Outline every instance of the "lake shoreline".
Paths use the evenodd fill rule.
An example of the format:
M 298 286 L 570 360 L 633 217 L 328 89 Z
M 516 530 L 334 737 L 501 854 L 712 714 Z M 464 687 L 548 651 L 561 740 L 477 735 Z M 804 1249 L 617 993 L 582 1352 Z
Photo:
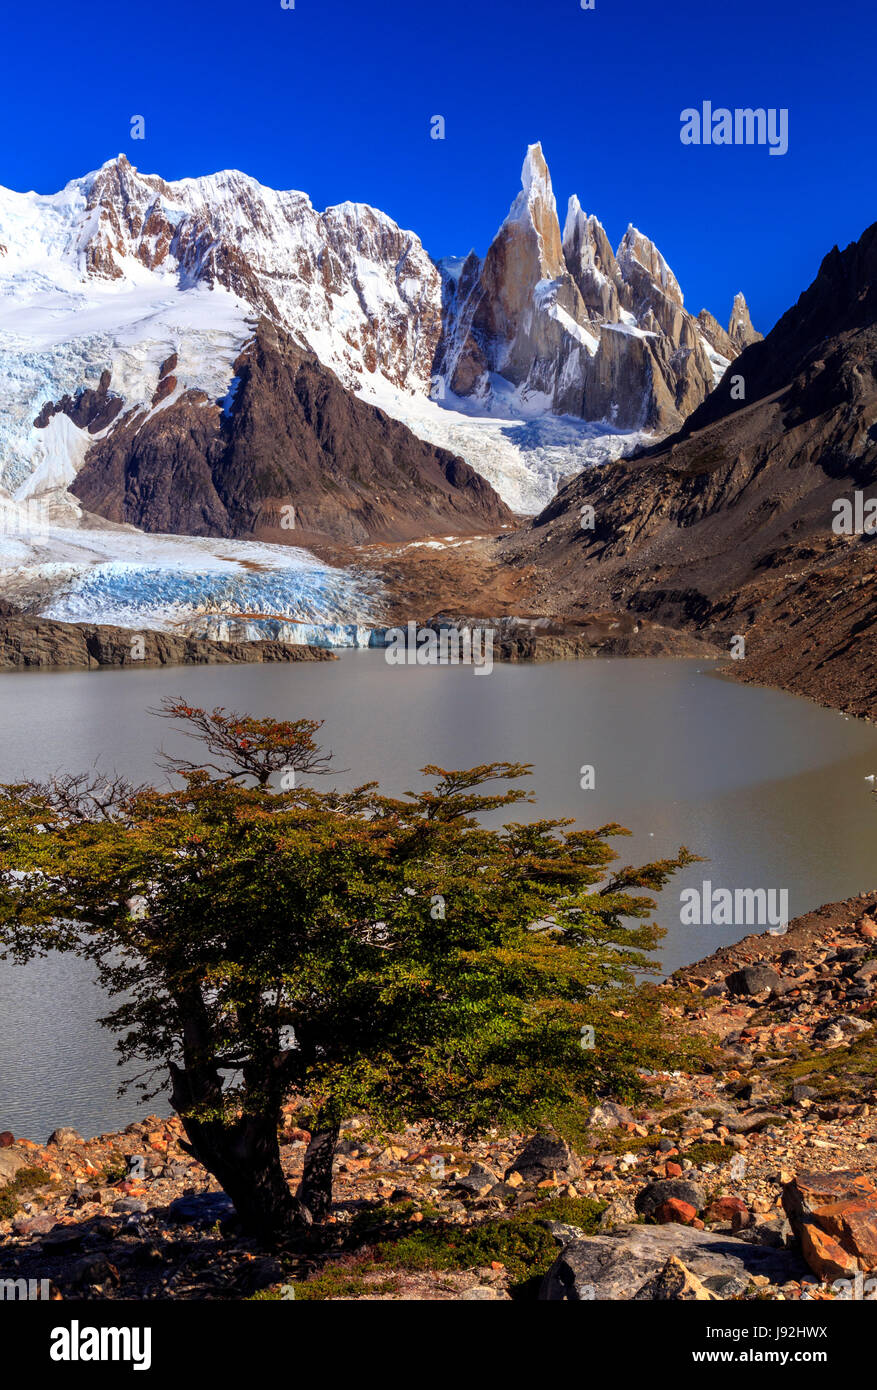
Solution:
M 61 622 L 12 612 L 6 604 L 0 607 L 0 677 L 3 673 L 93 671 L 123 668 L 168 668 L 207 665 L 242 665 L 336 660 L 353 647 L 296 644 L 270 639 L 224 641 L 107 624 Z M 634 618 L 630 613 L 617 616 L 602 614 L 574 620 L 557 620 L 504 617 L 481 619 L 445 615 L 423 619 L 417 627 L 439 631 L 450 624 L 492 628 L 497 634 L 492 659 L 503 664 L 590 660 L 601 657 L 704 659 L 717 663 L 711 674 L 736 683 L 782 692 L 866 723 L 877 724 L 877 715 L 858 701 L 838 697 L 832 685 L 827 692 L 798 689 L 794 681 L 767 678 L 763 666 L 751 675 L 743 661 L 736 661 L 695 633 Z
M 803 914 L 781 936 L 751 935 L 678 972 L 662 985 L 667 1025 L 711 1042 L 714 1061 L 702 1072 L 644 1075 L 647 1102 L 626 1107 L 604 1097 L 585 1116 L 587 1137 L 574 1149 L 552 1140 L 549 1162 L 527 1166 L 534 1138 L 522 1133 L 465 1140 L 414 1126 L 380 1137 L 371 1134 L 366 1116 L 351 1116 L 341 1132 L 331 1222 L 307 1237 L 301 1251 L 266 1252 L 239 1232 L 230 1200 L 184 1146 L 180 1118 L 152 1116 L 86 1141 L 72 1129 L 57 1129 L 44 1144 L 0 1133 L 0 1256 L 4 1277 L 44 1279 L 55 1299 L 276 1299 L 292 1281 L 296 1297 L 430 1301 L 521 1298 L 520 1271 L 505 1258 L 507 1222 L 550 1232 L 533 1255 L 528 1298 L 568 1298 L 555 1287 L 598 1262 L 600 1283 L 588 1298 L 675 1297 L 787 1300 L 839 1297 L 837 1278 L 874 1267 L 867 1232 L 845 1228 L 839 1241 L 825 1234 L 841 1204 L 877 1212 L 877 1145 L 870 1142 L 875 1083 L 860 1055 L 874 1027 L 861 996 L 875 994 L 877 889 Z M 280 1134 L 281 1158 L 290 1186 L 299 1180 L 309 1134 L 300 1101 L 285 1105 Z M 494 1239 L 498 1258 L 446 1263 L 442 1242 Z M 393 1241 L 421 1231 L 435 1246 L 435 1268 L 395 1257 Z M 688 1292 L 636 1292 L 645 1277 L 668 1277 L 667 1259 Z M 375 1241 L 387 1243 L 378 1274 L 369 1262 Z M 723 1264 L 712 1269 L 707 1245 L 721 1240 Z M 617 1285 L 632 1260 L 637 1262 L 635 1287 Z
M 645 864 L 685 844 L 708 860 L 679 873 L 657 899 L 655 919 L 667 932 L 656 953 L 657 980 L 705 955 L 741 932 L 706 921 L 692 927 L 681 914 L 682 892 L 700 891 L 703 879 L 722 889 L 788 890 L 788 918 L 841 898 L 873 881 L 873 798 L 864 779 L 877 763 L 874 728 L 781 694 L 709 679 L 714 661 L 623 659 L 496 663 L 491 682 L 470 667 L 390 665 L 383 650 L 340 651 L 341 666 L 320 661 L 291 664 L 200 666 L 142 670 L 59 671 L 43 682 L 31 671 L 0 685 L 6 696 L 7 731 L 1 781 L 15 781 L 94 766 L 123 774 L 137 784 L 154 783 L 163 752 L 186 757 L 185 741 L 149 716 L 170 695 L 197 705 L 324 720 L 321 743 L 334 753 L 335 779 L 341 790 L 374 779 L 392 796 L 418 786 L 426 762 L 457 769 L 511 757 L 533 766 L 531 785 L 539 807 L 526 813 L 571 817 L 580 827 L 616 823 L 632 832 L 614 845 L 626 861 Z M 114 1097 L 119 1077 L 110 1037 L 94 1025 L 107 1006 L 91 976 L 62 959 L 0 969 L 0 1070 L 5 1073 L 0 1127 L 38 1136 L 63 1123 L 91 1134 L 123 1128 L 131 1113 L 128 1101 Z M 593 765 L 592 787 L 582 772 Z M 21 1037 L 31 1039 L 23 1058 Z

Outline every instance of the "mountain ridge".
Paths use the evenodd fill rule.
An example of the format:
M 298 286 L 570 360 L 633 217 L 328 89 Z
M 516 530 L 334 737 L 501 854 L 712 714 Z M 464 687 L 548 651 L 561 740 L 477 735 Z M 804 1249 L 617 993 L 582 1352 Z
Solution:
M 499 232 L 517 222 L 524 259 L 535 208 L 546 252 L 513 293 L 498 249 L 484 264 L 496 266 L 494 293 L 486 295 L 479 261 L 478 330 L 511 322 L 521 340 L 511 354 L 510 376 L 483 380 L 486 357 L 473 376 L 460 364 L 458 307 L 446 269 L 430 258 L 418 237 L 369 204 L 345 201 L 318 212 L 305 192 L 271 189 L 238 169 L 171 181 L 138 171 L 123 154 L 49 195 L 0 190 L 0 365 L 12 385 L 8 418 L 0 424 L 0 487 L 15 495 L 46 471 L 69 482 L 81 459 L 50 467 L 32 424 L 45 404 L 93 387 L 95 369 L 112 368 L 115 388 L 129 406 L 150 401 L 155 369 L 170 352 L 178 354 L 180 386 L 216 397 L 227 391 L 235 358 L 250 335 L 247 319 L 267 317 L 332 370 L 346 388 L 367 396 L 431 442 L 460 453 L 516 503 L 521 490 L 485 461 L 486 432 L 461 427 L 468 414 L 603 422 L 614 454 L 636 442 L 611 444 L 613 434 L 671 427 L 703 398 L 726 359 L 681 305 L 681 293 L 659 252 L 639 234 L 613 272 L 620 286 L 602 316 L 586 303 L 569 272 L 547 165 L 537 144 L 524 159 L 523 186 Z M 496 427 L 486 449 L 499 459 L 520 446 Z M 579 281 L 599 274 L 600 257 L 579 246 Z M 663 279 L 680 303 L 652 289 L 647 265 L 665 267 Z M 604 453 L 589 447 L 587 429 L 567 471 Z M 664 320 L 640 328 L 622 298 L 645 318 L 650 310 Z M 591 241 L 604 235 L 595 218 L 581 218 Z M 551 464 L 540 501 L 556 474 Z M 615 258 L 606 242 L 602 259 Z M 736 350 L 727 334 L 724 352 Z
M 451 393 L 488 400 L 492 373 L 506 378 L 526 397 L 543 397 L 548 410 L 589 419 L 608 419 L 625 428 L 663 431 L 675 427 L 703 400 L 744 344 L 757 338 L 742 294 L 735 299 L 727 333 L 706 310 L 708 328 L 684 309 L 681 287 L 657 247 L 630 223 L 615 253 L 597 217 L 586 215 L 575 193 L 570 198 L 562 236 L 553 189 L 541 144 L 529 146 L 522 170 L 522 187 L 482 262 L 472 251 L 455 274 L 446 272 L 444 290 L 444 334 L 437 353 L 437 374 Z
M 745 658 L 728 667 L 741 680 L 782 686 L 859 715 L 877 716 L 877 553 L 874 534 L 837 528 L 838 504 L 877 494 L 877 222 L 842 252 L 834 248 L 823 260 L 816 277 L 764 340 L 747 346 L 714 392 L 675 434 L 628 459 L 579 474 L 523 532 L 500 544 L 505 563 L 538 567 L 541 606 L 574 615 L 580 605 L 601 603 L 707 636 L 730 651 L 733 637 L 745 639 Z M 736 399 L 730 377 L 744 384 L 745 398 Z

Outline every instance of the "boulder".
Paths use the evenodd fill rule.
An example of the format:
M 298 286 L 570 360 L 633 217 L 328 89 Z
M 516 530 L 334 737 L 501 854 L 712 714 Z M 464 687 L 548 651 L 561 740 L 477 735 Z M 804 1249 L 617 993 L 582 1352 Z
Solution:
M 671 1257 L 676 1257 L 709 1291 L 723 1297 L 745 1291 L 753 1277 L 761 1275 L 777 1286 L 802 1277 L 807 1271 L 803 1262 L 795 1252 L 760 1247 L 735 1238 L 677 1225 L 650 1226 L 634 1225 L 571 1243 L 562 1251 L 543 1279 L 539 1298 L 546 1301 L 632 1300 L 647 1281 L 661 1274 Z
M 803 1219 L 813 1215 L 821 1208 L 833 1203 L 852 1201 L 871 1200 L 877 1201 L 877 1179 L 874 1174 L 851 1170 L 836 1170 L 828 1173 L 799 1172 L 788 1182 L 783 1185 L 782 1204 L 794 1228 L 798 1227 Z
M 669 1198 L 660 1205 L 653 1213 L 654 1220 L 659 1224 L 675 1223 L 687 1226 L 697 1222 L 697 1210 L 693 1205 L 677 1198 Z
M 740 1198 L 733 1196 L 722 1196 L 712 1200 L 704 1213 L 704 1220 L 707 1224 L 714 1223 L 730 1223 L 735 1232 L 750 1224 L 753 1219 L 745 1203 Z
M 824 1174 L 798 1174 L 783 1187 L 783 1205 L 801 1245 L 802 1253 L 813 1271 L 821 1278 L 840 1278 L 852 1273 L 877 1269 L 877 1181 L 874 1174 L 845 1170 Z
M 623 1124 L 634 1122 L 633 1116 L 628 1108 L 614 1102 L 608 1101 L 590 1109 L 585 1116 L 585 1122 L 589 1127 L 610 1129 L 618 1127 Z
M 731 1134 L 741 1135 L 759 1131 L 773 1124 L 783 1124 L 787 1118 L 780 1113 L 769 1111 L 751 1111 L 745 1114 L 733 1114 L 723 1115 L 721 1122 Z
M 43 1248 L 47 1253 L 58 1254 L 72 1253 L 80 1250 L 86 1233 L 85 1228 L 77 1224 L 55 1223 L 43 1239 Z
M 781 988 L 781 976 L 773 969 L 764 965 L 758 964 L 744 967 L 726 976 L 726 984 L 731 993 L 739 995 L 756 995 L 768 990 L 773 992 Z
M 128 1195 L 120 1198 L 113 1203 L 113 1211 L 121 1214 L 125 1214 L 133 1216 L 146 1214 L 149 1209 L 148 1203 L 144 1199 Z
M 81 1135 L 73 1129 L 68 1127 L 62 1127 L 52 1132 L 46 1142 L 47 1147 L 50 1146 L 67 1147 L 73 1145 L 82 1145 L 86 1142 Z
M 223 1221 L 235 1216 L 235 1208 L 231 1199 L 223 1192 L 217 1193 L 205 1193 L 177 1198 L 169 1205 L 168 1214 L 170 1220 L 183 1225 L 204 1226 L 212 1226 L 218 1221 Z
M 854 1275 L 859 1268 L 857 1260 L 830 1235 L 823 1231 L 814 1222 L 807 1222 L 802 1225 L 800 1232 L 801 1251 L 810 1269 L 822 1280 L 829 1281 Z
M 75 1263 L 70 1273 L 70 1281 L 73 1286 L 78 1288 L 88 1285 L 101 1285 L 107 1283 L 114 1285 L 119 1283 L 119 1273 L 117 1268 L 103 1255 L 97 1253 L 86 1255 Z
M 805 1099 L 811 1099 L 818 1094 L 815 1088 L 803 1082 L 797 1082 L 793 1084 L 791 1093 L 793 1102 L 799 1102 Z
M 647 1218 L 654 1218 L 659 1209 L 671 1200 L 677 1200 L 690 1206 L 696 1214 L 702 1210 L 705 1204 L 705 1197 L 702 1187 L 689 1180 L 676 1178 L 658 1180 L 649 1184 L 637 1194 L 634 1203 L 635 1209 L 638 1214 Z
M 813 1036 L 814 1040 L 829 1048 L 844 1044 L 852 1038 L 869 1031 L 870 1025 L 860 1018 L 847 1014 L 843 1014 L 836 1017 L 823 1020 L 814 1030 Z
M 20 1153 L 9 1148 L 0 1149 L 0 1190 L 13 1181 L 20 1170 L 28 1166 L 28 1160 Z
M 748 1241 L 777 1248 L 789 1248 L 793 1243 L 793 1233 L 790 1223 L 785 1218 L 781 1218 L 753 1220 L 752 1223 L 742 1228 L 742 1238 Z
M 526 1145 L 506 1171 L 505 1176 L 507 1181 L 512 1173 L 519 1173 L 525 1181 L 538 1183 L 555 1175 L 566 1180 L 574 1180 L 581 1176 L 582 1171 L 580 1162 L 566 1141 L 549 1135 L 536 1135 Z
M 470 1167 L 468 1173 L 456 1179 L 455 1186 L 465 1192 L 478 1197 L 488 1194 L 499 1182 L 498 1175 L 480 1163 L 473 1163 Z
M 34 1216 L 29 1216 L 23 1213 L 14 1217 L 12 1223 L 13 1232 L 19 1236 L 40 1236 L 47 1235 L 55 1225 L 54 1218 L 45 1213 L 41 1213 Z
M 569 1223 L 551 1220 L 540 1220 L 537 1224 L 543 1226 L 562 1248 L 577 1240 L 586 1239 L 586 1233 L 583 1229 Z
M 607 1206 L 602 1213 L 599 1220 L 599 1230 L 606 1231 L 633 1223 L 637 1215 L 632 1198 L 625 1192 L 620 1192 L 611 1198 Z

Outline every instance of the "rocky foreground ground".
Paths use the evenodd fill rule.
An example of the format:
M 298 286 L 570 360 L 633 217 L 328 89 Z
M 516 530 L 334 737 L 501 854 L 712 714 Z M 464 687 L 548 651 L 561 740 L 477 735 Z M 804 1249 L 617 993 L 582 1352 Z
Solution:
M 555 1135 L 487 1135 L 478 1143 L 437 1139 L 416 1126 L 398 1134 L 376 1134 L 362 1115 L 346 1124 L 336 1160 L 335 1202 L 330 1219 L 293 1249 L 268 1254 L 237 1232 L 232 1206 L 203 1168 L 182 1150 L 180 1120 L 151 1116 L 122 1132 L 85 1141 L 71 1130 L 57 1130 L 44 1145 L 0 1133 L 0 1279 L 45 1279 L 55 1298 L 229 1299 L 256 1298 L 423 1300 L 753 1299 L 806 1300 L 871 1297 L 871 1271 L 877 1284 L 877 1039 L 874 1027 L 877 972 L 877 891 L 796 918 L 784 936 L 753 936 L 681 971 L 663 986 L 668 1026 L 698 1034 L 713 1047 L 712 1059 L 699 1074 L 647 1075 L 645 1104 L 632 1109 L 607 1101 L 589 1110 L 574 1149 Z M 282 1135 L 283 1166 L 295 1184 L 310 1135 L 289 1106 Z

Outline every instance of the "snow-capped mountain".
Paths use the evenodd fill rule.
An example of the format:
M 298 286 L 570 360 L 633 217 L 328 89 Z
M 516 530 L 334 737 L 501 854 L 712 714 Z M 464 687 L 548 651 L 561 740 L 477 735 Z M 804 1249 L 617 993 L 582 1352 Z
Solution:
M 249 541 L 229 541 L 221 560 L 240 572 L 222 583 L 197 568 L 207 551 L 153 535 L 139 569 L 132 560 L 134 528 L 118 522 L 222 535 L 222 516 L 278 513 L 306 458 L 313 527 L 350 539 L 391 533 L 405 539 L 431 518 L 440 531 L 500 523 L 504 509 L 464 466 L 479 472 L 513 511 L 530 514 L 546 504 L 562 481 L 583 467 L 626 453 L 650 431 L 669 429 L 700 402 L 731 359 L 755 335 L 740 295 L 727 332 L 705 311 L 695 320 L 685 311 L 677 282 L 655 247 L 631 227 L 614 255 L 601 226 L 572 198 L 562 237 L 549 173 L 539 145 L 529 147 L 520 192 L 484 260 L 433 263 L 418 238 L 369 205 L 346 203 L 318 212 L 302 192 L 272 190 L 236 170 L 171 182 L 138 171 L 122 155 L 50 196 L 0 190 L 0 558 L 4 593 L 97 621 L 107 611 L 214 615 L 237 608 L 340 631 L 374 608 L 375 589 L 352 574 L 330 584 L 285 543 L 265 554 L 265 582 L 241 546 L 275 538 L 255 523 Z M 245 476 L 250 423 L 240 418 L 241 362 L 248 381 L 265 325 L 274 326 L 284 346 L 275 363 L 290 383 L 276 460 L 254 490 Z M 350 520 L 331 515 L 319 481 L 336 469 Z M 350 473 L 355 439 L 370 441 L 366 484 Z M 15 520 L 36 499 L 50 520 L 35 533 Z M 271 419 L 258 422 L 263 457 L 271 452 Z M 381 424 L 381 411 L 430 446 Z M 344 391 L 379 411 L 344 407 Z M 284 565 L 295 573 L 285 587 L 274 580 Z M 198 488 L 186 491 L 189 468 L 197 472 Z
M 30 427 L 42 402 L 93 384 L 107 366 L 112 370 L 113 388 L 128 404 L 149 403 L 160 362 L 176 351 L 181 384 L 216 397 L 229 391 L 232 364 L 250 333 L 247 316 L 266 314 L 305 344 L 350 387 L 375 372 L 389 385 L 427 392 L 441 327 L 440 277 L 418 239 L 372 208 L 349 203 L 317 213 L 304 193 L 274 191 L 235 171 L 172 183 L 137 172 L 123 155 L 50 197 L 0 190 L 0 362 L 5 374 L 4 424 L 0 429 L 0 485 L 14 491 L 38 468 L 40 488 L 58 463 L 67 482 L 77 459 L 57 459 L 51 441 L 35 436 Z
M 561 477 L 626 448 L 619 431 L 669 429 L 700 402 L 731 358 L 754 335 L 742 296 L 737 297 L 728 334 L 705 310 L 697 321 L 686 312 L 676 279 L 654 245 L 631 227 L 614 255 L 599 222 L 572 197 L 562 238 L 551 181 L 540 146 L 533 145 L 524 160 L 523 186 L 484 261 L 433 264 L 417 236 L 368 205 L 348 203 L 317 212 L 304 192 L 275 192 L 236 170 L 172 182 L 136 171 L 123 155 L 48 197 L 0 190 L 0 366 L 5 384 L 0 434 L 0 488 L 31 493 L 71 482 L 88 444 L 62 424 L 38 432 L 32 425 L 44 403 L 95 385 L 105 368 L 126 407 L 151 405 L 160 364 L 176 353 L 178 391 L 203 389 L 211 400 L 226 395 L 232 386 L 232 364 L 252 332 L 251 318 L 265 315 L 306 346 L 349 388 L 372 400 L 430 442 L 458 451 L 520 512 L 547 502 Z M 572 445 L 568 461 L 558 457 L 558 437 Z M 550 424 L 550 416 L 571 417 L 563 429 Z
M 520 399 L 539 403 L 553 413 L 610 422 L 624 429 L 663 431 L 677 426 L 707 396 L 741 348 L 756 338 L 742 294 L 736 297 L 727 334 L 705 310 L 697 320 L 685 310 L 677 279 L 656 246 L 631 224 L 614 254 L 600 221 L 585 214 L 576 195 L 570 198 L 562 236 L 550 177 L 540 144 L 529 146 L 522 173 L 522 188 L 482 263 L 475 254 L 445 264 L 444 329 L 438 357 L 439 392 L 446 388 L 458 395 L 487 400 L 495 390 L 495 373 L 514 386 Z
M 437 272 L 418 239 L 372 207 L 347 202 L 318 214 L 304 192 L 272 190 L 237 170 L 172 182 L 138 172 L 123 155 L 50 197 L 0 192 L 0 225 L 6 246 L 3 278 L 20 272 L 24 283 L 41 275 L 57 284 L 68 270 L 75 280 L 144 284 L 140 268 L 183 289 L 196 285 L 221 286 L 243 303 L 295 333 L 350 385 L 350 374 L 378 370 L 392 382 L 414 389 L 427 387 L 440 330 L 440 287 Z

